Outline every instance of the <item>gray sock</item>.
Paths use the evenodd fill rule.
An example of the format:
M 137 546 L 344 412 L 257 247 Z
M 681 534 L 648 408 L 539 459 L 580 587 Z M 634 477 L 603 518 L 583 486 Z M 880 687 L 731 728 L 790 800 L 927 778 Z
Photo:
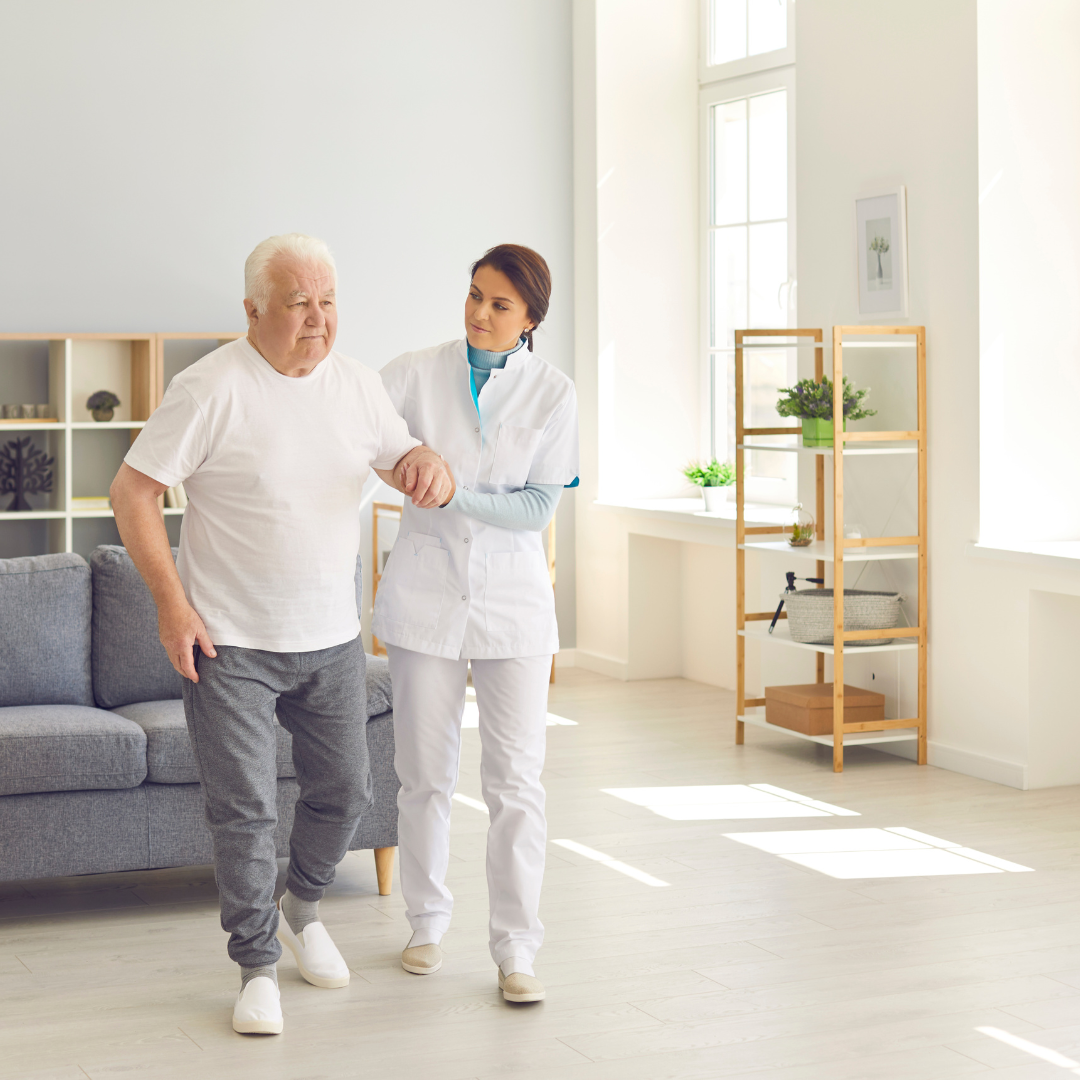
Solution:
M 281 911 L 293 933 L 299 935 L 308 924 L 319 920 L 318 907 L 319 901 L 305 901 L 295 896 L 288 889 L 281 898 Z
M 241 973 L 242 977 L 241 988 L 241 993 L 250 980 L 256 977 L 269 977 L 277 986 L 277 978 L 276 965 L 266 965 L 251 967 L 241 965 Z

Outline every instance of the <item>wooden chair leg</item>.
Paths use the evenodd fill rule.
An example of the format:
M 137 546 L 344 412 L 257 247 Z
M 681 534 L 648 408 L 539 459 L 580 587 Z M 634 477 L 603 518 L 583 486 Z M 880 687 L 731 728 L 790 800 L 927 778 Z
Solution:
M 396 847 L 374 848 L 374 855 L 378 885 L 379 895 L 390 895 L 392 891 L 392 884 Z

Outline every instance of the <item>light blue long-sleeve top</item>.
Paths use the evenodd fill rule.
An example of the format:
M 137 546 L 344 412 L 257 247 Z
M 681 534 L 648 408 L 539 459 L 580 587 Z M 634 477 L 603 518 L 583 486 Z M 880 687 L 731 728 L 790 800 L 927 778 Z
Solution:
M 458 488 L 447 506 L 489 524 L 504 528 L 528 531 L 541 531 L 548 525 L 556 510 L 562 491 L 561 485 L 540 485 L 528 484 L 517 492 L 484 494 Z M 523 337 L 515 347 L 504 352 L 480 350 L 468 345 L 468 356 L 475 398 L 490 376 L 491 370 L 503 368 L 509 356 L 526 344 Z

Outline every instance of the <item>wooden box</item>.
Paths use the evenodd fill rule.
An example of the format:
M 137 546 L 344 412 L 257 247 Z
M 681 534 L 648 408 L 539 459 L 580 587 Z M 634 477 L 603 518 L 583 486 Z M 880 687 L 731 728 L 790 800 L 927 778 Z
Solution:
M 766 719 L 768 723 L 810 735 L 833 735 L 833 683 L 765 687 Z M 884 695 L 844 684 L 844 719 L 847 724 L 884 720 Z

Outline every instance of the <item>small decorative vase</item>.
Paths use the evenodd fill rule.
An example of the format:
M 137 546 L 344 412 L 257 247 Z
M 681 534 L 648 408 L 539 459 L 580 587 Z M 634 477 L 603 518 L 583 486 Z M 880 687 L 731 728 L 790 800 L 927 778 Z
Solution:
M 114 408 L 99 408 L 92 410 L 92 416 L 95 422 L 107 422 L 113 420 Z
M 834 447 L 834 424 L 833 420 L 814 418 L 803 418 L 802 422 L 802 446 L 807 447 Z M 843 428 L 846 430 L 846 420 Z
M 702 491 L 705 502 L 705 508 L 707 513 L 715 513 L 720 512 L 722 504 L 727 501 L 730 486 L 703 486 Z
M 788 540 L 789 545 L 795 547 L 809 547 L 815 538 L 815 522 L 813 517 L 803 509 L 802 504 L 796 504 L 792 511 L 791 526 L 791 534 Z

